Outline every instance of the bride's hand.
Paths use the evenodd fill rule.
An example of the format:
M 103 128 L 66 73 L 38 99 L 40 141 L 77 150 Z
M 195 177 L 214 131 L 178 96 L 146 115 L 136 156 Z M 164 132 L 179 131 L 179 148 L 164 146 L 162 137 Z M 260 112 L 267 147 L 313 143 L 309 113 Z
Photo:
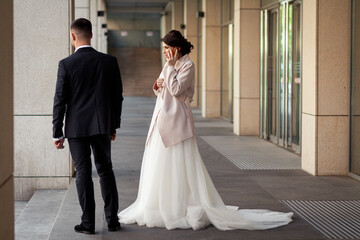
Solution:
M 159 78 L 158 78 L 156 82 L 158 87 L 161 88 L 163 84 L 164 80 L 165 79 Z
M 177 48 L 175 48 L 175 53 L 174 55 L 172 50 L 170 50 L 166 56 L 167 61 L 169 66 L 174 66 L 176 62 L 179 58 L 179 52 Z

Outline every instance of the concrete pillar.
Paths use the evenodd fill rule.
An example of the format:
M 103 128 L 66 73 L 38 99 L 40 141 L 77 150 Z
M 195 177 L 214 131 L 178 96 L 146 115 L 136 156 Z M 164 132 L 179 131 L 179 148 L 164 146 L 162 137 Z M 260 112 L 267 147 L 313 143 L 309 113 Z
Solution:
M 85 18 L 89 20 L 90 20 L 90 0 L 75 0 L 75 19 L 81 18 Z
M 350 98 L 349 94 L 350 72 L 351 16 L 351 0 L 303 0 L 303 63 L 302 74 L 303 78 L 302 117 L 302 168 L 306 171 L 314 175 L 347 175 L 349 167 L 349 103 Z
M 190 56 L 192 60 L 195 64 L 195 94 L 193 98 L 192 106 L 194 107 L 198 107 L 199 106 L 198 97 L 199 86 L 198 79 L 198 74 L 197 72 L 199 68 L 199 66 L 197 66 L 198 62 L 198 53 L 199 49 L 197 48 L 198 44 L 198 19 L 196 15 L 198 10 L 198 5 L 197 1 L 189 0 L 184 0 L 184 21 L 185 27 L 184 34 L 188 41 L 189 41 L 193 44 L 194 48 L 190 54 Z
M 172 31 L 172 2 L 169 2 L 166 6 L 164 11 L 161 17 L 160 24 L 160 32 L 161 36 L 159 37 L 163 38 L 171 29 Z M 161 57 L 162 65 L 164 65 L 166 61 L 165 57 L 162 53 L 162 41 L 160 44 Z
M 233 121 L 234 133 L 238 135 L 259 135 L 259 129 L 260 84 L 260 0 L 235 0 L 234 5 L 235 12 L 234 15 L 234 69 L 234 99 L 233 97 L 234 108 Z
M 0 16 L 0 31 L 3 35 L 0 39 L 0 64 L 0 111 L 2 115 L 0 119 L 0 181 L 0 233 L 2 239 L 14 239 L 14 204 L 13 169 L 14 171 L 13 162 L 13 82 L 13 4 L 13 0 L 4 0 L 0 2 L 0 8 L 3 12 Z
M 179 31 L 183 33 L 183 29 L 180 28 L 181 24 L 185 23 L 184 22 L 183 9 L 183 0 L 176 0 L 172 2 L 172 26 L 171 28 Z M 195 0 L 194 2 L 196 2 Z
M 97 50 L 104 53 L 107 53 L 107 36 L 104 34 L 107 32 L 107 28 L 105 26 L 107 22 L 106 17 L 106 10 L 105 1 L 103 0 L 98 0 L 98 11 L 103 11 L 105 12 L 104 16 L 98 16 L 97 21 Z
M 93 38 L 91 40 L 91 44 L 94 49 L 98 50 L 98 46 L 97 48 L 98 42 L 97 38 L 98 34 L 98 25 L 97 21 L 98 17 L 98 6 L 97 1 L 99 0 L 90 0 L 90 9 L 89 14 L 90 12 L 89 20 L 91 21 L 92 25 Z
M 52 108 L 59 60 L 67 57 L 72 50 L 70 39 L 70 25 L 73 18 L 73 0 L 30 0 L 26 1 L 14 0 L 14 130 L 14 141 L 15 167 L 14 171 L 15 181 L 15 200 L 28 200 L 37 189 L 64 189 L 68 187 L 72 174 L 72 164 L 67 143 L 64 150 L 56 150 L 53 145 L 52 134 Z M 8 41 L 6 48 L 12 42 Z
M 221 7 L 221 1 L 215 0 L 203 0 L 203 4 L 202 8 L 205 13 L 205 17 L 202 19 L 203 23 L 202 36 L 202 104 L 202 117 L 220 117 L 220 109 L 221 71 L 221 23 L 220 19 L 221 15 L 220 11 Z

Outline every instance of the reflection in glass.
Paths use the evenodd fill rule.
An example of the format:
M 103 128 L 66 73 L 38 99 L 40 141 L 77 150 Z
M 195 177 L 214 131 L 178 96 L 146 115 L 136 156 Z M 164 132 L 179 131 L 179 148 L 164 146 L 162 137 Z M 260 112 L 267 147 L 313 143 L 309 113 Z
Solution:
M 285 91 L 284 87 L 285 79 L 286 51 L 286 9 L 285 9 L 287 5 L 283 4 L 280 7 L 280 22 L 279 27 L 280 35 L 279 56 L 280 61 L 279 78 L 280 81 L 279 86 L 279 95 L 280 99 L 279 110 L 280 110 L 279 115 L 279 134 L 278 136 L 281 142 L 282 142 L 284 135 L 284 131 L 285 125 L 284 127 L 285 109 Z
M 271 11 L 269 19 L 269 26 L 268 31 L 269 35 L 268 46 L 268 85 L 269 109 L 268 114 L 270 135 L 276 136 L 277 134 L 277 84 L 277 66 L 278 68 L 277 59 L 277 43 L 278 45 L 277 38 L 278 34 L 277 25 L 278 24 L 277 17 L 277 11 Z
M 228 46 L 229 40 L 229 27 L 228 25 L 222 28 L 222 53 L 221 51 L 222 57 L 222 64 L 221 68 L 222 68 L 221 74 L 222 72 L 221 91 L 221 113 L 222 117 L 227 118 L 229 118 L 229 110 L 228 112 L 229 106 L 229 70 L 228 72 L 229 66 L 228 56 L 229 52 L 229 44 Z
M 233 24 L 232 24 L 233 0 L 222 0 L 221 10 L 222 14 L 221 18 L 222 20 L 221 35 L 221 116 L 232 122 L 232 105 L 233 93 L 232 89 L 233 83 L 233 74 L 232 70 L 233 62 Z
M 296 145 L 300 145 L 300 129 L 301 107 L 301 26 L 300 19 L 301 21 L 300 15 L 301 13 L 300 4 L 294 4 L 293 7 L 293 35 L 292 40 L 293 38 L 292 61 L 292 79 L 293 77 L 292 86 L 292 93 L 291 97 L 292 107 L 292 134 L 289 136 L 292 136 L 291 142 Z

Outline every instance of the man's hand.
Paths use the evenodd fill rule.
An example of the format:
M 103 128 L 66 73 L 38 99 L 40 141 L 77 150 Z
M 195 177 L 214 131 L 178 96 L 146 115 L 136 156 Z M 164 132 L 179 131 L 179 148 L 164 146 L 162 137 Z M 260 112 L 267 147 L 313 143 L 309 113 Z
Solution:
M 111 139 L 113 142 L 116 138 L 116 132 L 111 135 Z
M 55 139 L 54 144 L 56 148 L 57 149 L 63 149 L 64 148 L 64 144 L 63 146 L 65 140 L 63 137 L 62 139 L 56 140 Z

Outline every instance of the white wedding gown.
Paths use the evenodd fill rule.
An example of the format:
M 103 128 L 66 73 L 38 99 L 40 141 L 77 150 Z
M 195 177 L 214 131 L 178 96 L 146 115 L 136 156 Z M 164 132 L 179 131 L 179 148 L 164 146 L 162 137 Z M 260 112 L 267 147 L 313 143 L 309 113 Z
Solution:
M 137 200 L 130 206 L 119 213 L 120 222 L 126 224 L 136 223 L 150 227 L 165 227 L 170 230 L 177 228 L 185 229 L 190 228 L 196 230 L 204 228 L 211 224 L 221 230 L 243 229 L 252 230 L 260 230 L 278 227 L 290 223 L 293 213 L 285 213 L 266 210 L 237 210 L 237 207 L 229 207 L 224 204 L 215 187 L 210 177 L 199 153 L 195 136 L 173 146 L 165 148 L 155 123 L 155 125 L 151 138 L 145 148 L 141 170 Z

